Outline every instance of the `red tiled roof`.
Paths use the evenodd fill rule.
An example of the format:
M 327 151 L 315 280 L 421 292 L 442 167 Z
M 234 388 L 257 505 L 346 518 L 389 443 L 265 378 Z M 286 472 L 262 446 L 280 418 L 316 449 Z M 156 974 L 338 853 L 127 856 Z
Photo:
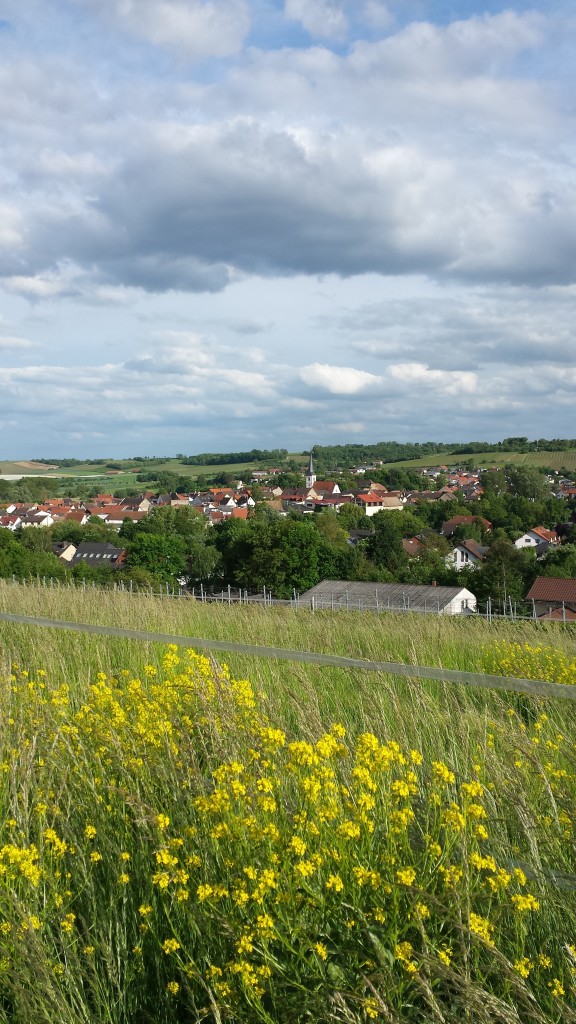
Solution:
M 542 539 L 551 543 L 556 543 L 559 539 L 557 533 L 554 531 L 549 530 L 543 527 L 536 527 L 528 531 L 536 535 Z
M 364 494 L 358 494 L 356 500 L 363 501 L 363 502 L 372 504 L 375 503 L 384 503 L 385 498 L 386 496 L 372 492 Z
M 548 577 L 537 577 L 527 595 L 527 599 L 531 600 L 557 602 L 568 602 L 572 603 L 576 602 L 576 579 L 572 578 Z
M 442 527 L 442 533 L 445 533 L 450 530 L 454 532 L 456 528 L 462 525 L 470 525 L 476 522 L 480 522 L 486 530 L 491 529 L 492 525 L 491 522 L 480 516 L 468 515 L 458 515 L 451 518 L 444 523 Z
M 424 546 L 420 540 L 416 536 L 411 538 L 404 538 L 402 541 L 402 545 L 405 553 L 409 555 L 415 556 L 422 550 Z

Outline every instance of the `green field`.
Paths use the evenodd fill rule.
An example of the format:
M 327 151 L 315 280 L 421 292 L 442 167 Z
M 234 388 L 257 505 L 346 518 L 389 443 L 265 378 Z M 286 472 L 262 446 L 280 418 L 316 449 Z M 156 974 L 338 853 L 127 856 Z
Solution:
M 518 465 L 542 467 L 558 470 L 563 468 L 576 474 L 576 449 L 564 452 L 496 453 L 484 453 L 473 455 L 436 454 L 418 459 L 384 464 L 385 468 L 396 467 L 416 468 L 441 465 L 452 466 L 460 465 L 470 460 L 478 467 L 484 468 L 512 463 Z M 119 488 L 137 486 L 136 475 L 128 470 L 117 473 L 107 473 L 104 469 L 86 464 L 51 471 L 23 469 L 16 461 L 0 462 L 0 473 L 8 475 L 23 473 L 28 475 L 59 479 L 66 478 L 91 478 L 103 491 L 112 488 L 113 484 Z M 176 459 L 169 459 L 160 464 L 148 467 L 144 463 L 141 469 L 145 472 L 147 468 L 155 472 L 169 471 L 193 478 L 200 476 L 211 477 L 223 472 L 246 477 L 254 468 L 266 468 L 254 463 L 237 463 L 222 465 L 186 466 Z M 307 460 L 299 453 L 289 454 L 289 459 L 301 463 L 303 469 Z M 135 465 L 132 460 L 124 460 L 127 467 Z M 117 460 L 119 464 L 124 464 L 123 460 Z
M 576 450 L 559 452 L 555 451 L 551 452 L 546 451 L 525 453 L 481 453 L 473 455 L 455 455 L 446 453 L 428 456 L 415 460 L 408 460 L 386 464 L 386 468 L 397 467 L 413 468 L 443 465 L 450 466 L 461 465 L 470 461 L 477 467 L 484 468 L 509 464 L 550 468 L 557 470 L 565 468 L 571 472 L 576 472 Z
M 395 1024 L 558 1024 L 576 1019 L 576 848 L 575 703 L 235 654 L 229 657 L 231 676 L 212 660 L 138 641 L 56 631 L 0 621 L 0 1022 L 8 1024 L 361 1024 L 374 1020 Z M 516 673 L 520 664 L 545 677 L 576 682 L 576 631 L 551 624 L 486 622 L 479 620 L 236 607 L 69 589 L 48 591 L 0 581 L 0 610 L 64 619 L 415 663 Z
M 254 463 L 233 463 L 221 465 L 191 466 L 182 464 L 178 459 L 171 459 L 148 467 L 146 463 L 139 467 L 130 460 L 126 460 L 126 466 L 131 467 L 123 472 L 108 473 L 105 468 L 88 464 L 82 464 L 72 467 L 63 467 L 56 470 L 30 469 L 25 469 L 14 461 L 0 463 L 0 473 L 10 475 L 22 474 L 38 476 L 45 476 L 49 478 L 72 477 L 83 477 L 92 476 L 96 479 L 121 480 L 123 486 L 130 481 L 134 482 L 136 474 L 129 471 L 132 467 L 141 469 L 143 473 L 149 470 L 155 472 L 171 471 L 180 475 L 193 477 L 202 476 L 211 476 L 222 472 L 231 473 L 237 475 L 246 474 L 256 468 L 266 468 Z M 109 460 L 117 461 L 119 465 L 123 465 L 123 460 Z M 290 456 L 291 459 L 299 456 Z

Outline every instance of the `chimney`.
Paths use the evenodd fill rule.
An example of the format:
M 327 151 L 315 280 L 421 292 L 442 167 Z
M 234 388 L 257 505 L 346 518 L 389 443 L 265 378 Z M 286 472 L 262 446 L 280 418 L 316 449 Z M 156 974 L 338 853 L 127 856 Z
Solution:
M 437 582 L 438 581 L 434 580 L 431 582 L 431 586 L 435 587 L 437 586 Z

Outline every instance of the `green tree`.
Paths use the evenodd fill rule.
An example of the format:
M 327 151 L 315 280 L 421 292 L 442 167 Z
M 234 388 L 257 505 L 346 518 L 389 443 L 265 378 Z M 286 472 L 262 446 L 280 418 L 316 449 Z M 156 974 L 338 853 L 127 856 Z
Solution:
M 407 567 L 408 559 L 402 544 L 402 530 L 398 519 L 392 512 L 382 511 L 372 517 L 374 532 L 365 542 L 365 546 L 368 556 L 375 565 L 386 569 L 394 574 Z
M 145 569 L 152 573 L 157 579 L 168 582 L 172 582 L 186 575 L 187 568 L 186 551 L 184 540 L 179 535 L 156 533 L 139 532 L 128 544 L 126 566 L 128 570 L 136 567 Z
M 476 583 L 475 593 L 483 599 L 491 598 L 497 605 L 505 606 L 508 600 L 519 601 L 524 599 L 527 590 L 536 575 L 536 564 L 533 552 L 516 549 L 512 543 L 506 540 L 498 540 L 492 545 L 482 566 L 475 577 Z
M 347 502 L 341 506 L 338 515 L 339 522 L 345 529 L 349 531 L 353 529 L 371 529 L 370 519 L 366 515 L 363 509 L 352 502 Z

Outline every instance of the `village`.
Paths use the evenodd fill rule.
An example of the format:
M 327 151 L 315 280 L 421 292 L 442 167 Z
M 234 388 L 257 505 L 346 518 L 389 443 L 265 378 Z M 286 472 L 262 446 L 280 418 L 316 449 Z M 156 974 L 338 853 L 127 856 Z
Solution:
M 576 489 L 573 479 L 557 474 L 540 474 L 538 479 L 511 475 L 504 496 L 505 476 L 501 467 L 487 469 L 435 466 L 418 470 L 419 487 L 386 485 L 382 462 L 355 466 L 329 480 L 317 479 L 312 453 L 299 486 L 280 486 L 281 469 L 255 470 L 247 483 L 238 478 L 230 486 L 216 485 L 200 490 L 161 492 L 150 489 L 120 497 L 111 491 L 85 499 L 56 496 L 40 501 L 4 501 L 0 507 L 0 530 L 9 532 L 28 549 L 27 568 L 34 572 L 34 552 L 44 554 L 42 576 L 53 575 L 50 566 L 63 568 L 66 576 L 107 583 L 118 579 L 133 586 L 153 581 L 157 568 L 149 558 L 139 555 L 136 540 L 164 519 L 163 533 L 171 533 L 163 510 L 189 510 L 194 522 L 195 546 L 163 572 L 183 591 L 206 594 L 236 585 L 240 594 L 255 592 L 266 576 L 264 552 L 252 586 L 248 566 L 258 545 L 258 524 L 277 522 L 277 547 L 284 546 L 283 520 L 297 525 L 312 524 L 318 528 L 296 542 L 314 546 L 319 534 L 325 547 L 306 579 L 285 572 L 278 586 L 271 571 L 263 592 L 317 607 L 437 611 L 443 614 L 470 614 L 499 607 L 505 615 L 521 605 L 521 614 L 565 621 L 576 619 L 576 580 L 574 552 Z M 250 531 L 253 548 L 243 568 L 223 548 L 222 537 L 239 534 L 238 520 Z M 1 576 L 21 577 L 18 560 L 5 558 Z M 45 532 L 46 542 L 25 540 L 29 530 Z M 536 487 L 534 494 L 514 494 L 514 486 L 521 491 Z M 326 561 L 326 551 L 329 547 L 340 556 Z M 504 587 L 498 581 L 498 563 Z M 489 510 L 499 508 L 499 518 Z

